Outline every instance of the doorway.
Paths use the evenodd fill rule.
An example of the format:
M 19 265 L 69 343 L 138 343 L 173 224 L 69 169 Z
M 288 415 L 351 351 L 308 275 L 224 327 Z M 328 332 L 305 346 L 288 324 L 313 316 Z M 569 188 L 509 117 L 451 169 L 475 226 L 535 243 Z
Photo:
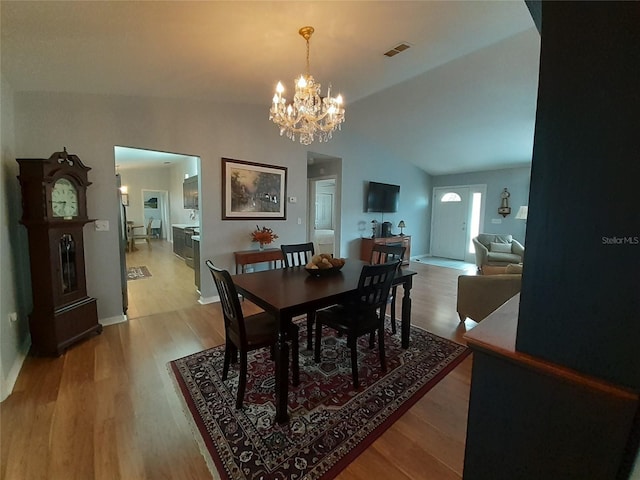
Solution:
M 475 262 L 475 256 L 472 238 L 478 235 L 481 222 L 484 216 L 484 208 L 486 193 L 486 185 L 469 185 L 465 186 L 435 187 L 433 191 L 433 212 L 431 230 L 431 256 L 447 258 L 469 262 Z
M 196 176 L 200 173 L 200 158 L 196 156 L 128 147 L 114 146 L 115 169 L 123 187 L 127 187 L 127 202 L 121 207 L 120 218 L 144 229 L 151 223 L 151 242 L 140 242 L 126 249 L 127 241 L 120 234 L 121 246 L 120 251 L 123 288 L 123 299 L 127 297 L 126 314 L 129 320 L 150 315 L 188 308 L 199 305 L 200 294 L 198 290 L 199 276 L 194 265 L 189 265 L 186 258 L 175 252 L 172 236 L 172 225 L 200 225 L 199 210 L 185 207 L 183 183 L 185 178 Z
M 309 241 L 313 242 L 316 253 L 325 253 L 335 256 L 336 254 L 335 240 L 336 236 L 335 232 L 336 216 L 336 176 L 331 176 L 324 178 L 318 178 L 310 179 L 309 184 L 309 198 L 310 202 L 309 209 Z
M 342 159 L 316 153 L 308 152 L 307 157 L 308 198 L 307 211 L 307 241 L 314 243 L 314 248 L 317 253 L 327 253 L 337 257 L 341 256 L 341 193 Z
M 167 225 L 169 225 L 168 210 L 168 192 L 166 191 L 141 189 L 144 208 L 143 213 L 143 225 L 148 225 L 151 221 L 151 235 L 153 239 L 168 239 Z

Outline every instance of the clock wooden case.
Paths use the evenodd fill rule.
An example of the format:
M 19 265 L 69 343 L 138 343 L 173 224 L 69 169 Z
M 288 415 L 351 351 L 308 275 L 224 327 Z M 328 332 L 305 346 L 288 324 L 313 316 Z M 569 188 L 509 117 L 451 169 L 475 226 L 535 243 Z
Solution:
M 102 325 L 98 323 L 96 299 L 87 296 L 84 253 L 83 226 L 93 220 L 88 218 L 86 203 L 86 190 L 90 183 L 86 173 L 91 169 L 85 166 L 76 155 L 68 154 L 66 148 L 61 152 L 56 152 L 47 159 L 17 159 L 20 169 L 19 180 L 21 185 L 23 214 L 20 222 L 27 228 L 30 254 L 33 307 L 29 320 L 33 353 L 40 355 L 61 355 L 67 347 L 91 334 L 102 332 Z

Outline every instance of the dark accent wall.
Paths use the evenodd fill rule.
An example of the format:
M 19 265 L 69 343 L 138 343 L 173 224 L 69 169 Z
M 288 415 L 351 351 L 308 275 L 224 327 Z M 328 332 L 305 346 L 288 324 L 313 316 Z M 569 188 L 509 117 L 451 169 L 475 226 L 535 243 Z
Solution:
M 640 389 L 640 149 L 640 2 L 543 2 L 542 7 L 542 32 L 539 92 L 531 178 L 525 259 L 517 338 L 518 350 L 636 390 Z

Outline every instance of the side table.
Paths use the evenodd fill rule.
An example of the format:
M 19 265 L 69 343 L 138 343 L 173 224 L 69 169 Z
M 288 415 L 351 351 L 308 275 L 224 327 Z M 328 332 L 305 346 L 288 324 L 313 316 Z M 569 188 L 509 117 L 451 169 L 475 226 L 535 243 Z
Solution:
M 235 268 L 236 274 L 241 273 L 245 273 L 245 269 L 246 265 L 266 262 L 270 262 L 270 267 L 275 269 L 276 262 L 279 261 L 282 267 L 284 259 L 280 248 L 269 248 L 262 250 L 256 250 L 238 251 L 234 252 L 235 262 Z

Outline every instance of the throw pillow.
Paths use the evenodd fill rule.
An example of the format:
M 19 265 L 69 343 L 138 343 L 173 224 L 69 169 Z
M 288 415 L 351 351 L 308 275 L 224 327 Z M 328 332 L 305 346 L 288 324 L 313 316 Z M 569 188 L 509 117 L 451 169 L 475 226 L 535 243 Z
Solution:
M 511 253 L 511 245 L 512 244 L 491 242 L 490 245 L 490 250 L 491 252 L 500 253 Z

